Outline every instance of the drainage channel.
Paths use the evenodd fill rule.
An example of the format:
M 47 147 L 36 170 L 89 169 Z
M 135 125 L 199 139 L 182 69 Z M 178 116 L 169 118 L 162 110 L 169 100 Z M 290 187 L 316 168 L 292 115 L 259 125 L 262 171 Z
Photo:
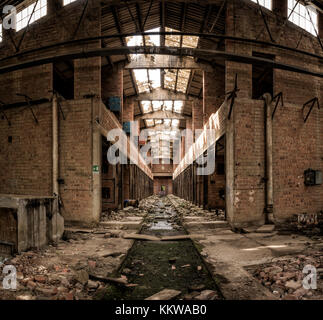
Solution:
M 154 241 L 146 241 L 136 240 L 127 257 L 123 263 L 116 276 L 126 276 L 129 283 L 134 285 L 131 287 L 127 287 L 115 285 L 109 285 L 104 292 L 96 299 L 109 300 L 143 300 L 165 289 L 170 289 L 182 292 L 177 297 L 177 299 L 193 300 L 202 298 L 203 292 L 208 295 L 207 299 L 217 300 L 223 298 L 218 289 L 217 285 L 203 261 L 192 241 L 188 240 Z M 185 235 L 186 233 L 181 224 L 180 218 L 177 212 L 167 197 L 157 199 L 150 209 L 140 234 L 161 237 Z

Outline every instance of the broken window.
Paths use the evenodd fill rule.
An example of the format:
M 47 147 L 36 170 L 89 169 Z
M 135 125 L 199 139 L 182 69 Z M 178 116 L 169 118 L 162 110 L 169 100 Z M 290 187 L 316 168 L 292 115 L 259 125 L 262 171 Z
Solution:
M 164 77 L 164 88 L 177 92 L 186 93 L 191 73 L 191 69 L 168 69 L 164 70 L 156 69 L 134 69 L 133 71 L 139 93 L 149 92 L 154 89 L 161 87 L 161 77 Z M 194 36 L 165 35 L 165 46 L 172 47 L 196 48 L 198 45 L 199 37 Z M 127 46 L 160 46 L 160 35 L 150 35 L 144 36 L 131 36 L 126 38 Z M 131 54 L 130 57 L 133 60 L 145 55 L 135 54 Z M 166 27 L 165 32 L 178 32 L 178 30 L 167 28 Z M 147 32 L 159 32 L 161 28 L 157 28 L 146 31 Z
M 63 3 L 64 7 L 65 6 L 71 3 L 77 1 L 75 0 L 64 0 Z
M 318 31 L 318 15 L 316 11 L 313 7 L 309 6 L 304 6 L 303 4 L 299 3 L 297 5 L 297 0 L 288 0 L 288 12 L 289 20 L 298 26 L 304 29 L 310 33 L 315 36 Z
M 272 0 L 258 0 L 260 5 L 270 10 L 272 10 Z M 257 0 L 250 0 L 256 3 L 258 3 Z
M 110 188 L 102 188 L 102 198 L 105 199 L 110 199 L 111 197 L 111 192 Z
M 272 65 L 263 63 L 255 63 L 252 67 L 252 99 L 257 99 L 261 98 L 263 94 L 268 93 L 273 96 L 273 69 Z M 269 60 L 274 60 L 275 57 L 273 55 L 260 53 L 256 52 L 253 52 L 253 56 Z
M 31 4 L 16 14 L 16 31 L 19 31 L 24 28 L 43 17 L 47 15 L 47 0 L 38 0 L 38 3 L 37 1 Z
M 60 62 L 53 63 L 53 90 L 58 93 L 66 99 L 73 99 L 74 97 L 74 70 L 73 63 L 68 61 L 64 62 L 62 61 Z

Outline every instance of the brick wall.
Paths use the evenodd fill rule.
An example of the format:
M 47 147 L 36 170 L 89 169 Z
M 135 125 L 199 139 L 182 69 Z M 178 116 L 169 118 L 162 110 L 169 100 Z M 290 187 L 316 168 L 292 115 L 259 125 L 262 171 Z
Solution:
M 203 100 L 195 100 L 192 104 L 192 129 L 194 133 L 195 139 L 196 139 L 198 135 L 195 134 L 195 131 L 203 128 Z
M 60 193 L 63 203 L 62 214 L 67 221 L 72 221 L 93 222 L 92 211 L 92 193 L 93 189 L 92 178 L 92 126 L 91 122 L 92 106 L 92 102 L 90 98 L 85 100 L 73 100 L 63 101 L 61 104 L 66 119 L 62 120 L 62 116 L 60 113 L 59 126 L 59 178 L 64 180 L 64 184 L 60 184 Z
M 7 110 L 5 112 L 11 123 L 10 127 L 5 118 L 0 117 L 0 193 L 9 194 L 48 196 L 52 195 L 52 119 L 51 102 L 45 104 L 33 107 L 34 113 L 38 120 L 38 124 L 36 124 L 29 108 L 24 107 Z M 8 141 L 12 138 L 12 142 Z
M 154 181 L 154 194 L 156 194 L 158 195 L 161 191 L 162 186 L 165 186 L 166 190 L 166 194 L 171 194 L 173 193 L 172 184 L 172 179 L 170 178 L 155 178 Z
M 52 94 L 51 92 L 53 84 L 52 68 L 52 64 L 45 64 L 45 65 L 12 72 L 6 74 L 0 75 L 0 100 L 7 104 L 19 102 L 24 102 L 26 98 L 17 95 L 17 93 L 22 94 L 29 96 L 32 100 L 37 100 L 45 98 L 50 99 Z
M 224 156 L 218 156 L 215 161 L 216 166 L 215 169 L 214 173 L 208 176 L 208 208 L 225 208 L 225 203 L 224 199 L 220 197 L 220 190 L 225 190 L 225 174 L 219 174 L 217 170 L 217 165 L 219 164 L 223 164 L 224 166 Z
M 293 214 L 306 213 L 312 214 L 322 210 L 323 186 L 317 186 L 309 187 L 304 185 L 304 171 L 310 168 L 323 171 L 323 150 L 322 146 L 323 116 L 321 111 L 314 109 L 306 123 L 303 122 L 301 108 L 291 104 L 286 104 L 275 116 L 273 127 L 273 163 L 274 185 L 274 212 L 277 219 L 282 220 L 289 217 Z
M 172 175 L 173 171 L 173 165 L 171 164 L 153 164 L 152 167 L 152 171 L 154 174 L 163 173 L 161 174 L 169 173 L 167 174 Z
M 292 215 L 304 212 L 312 213 L 322 209 L 323 186 L 309 188 L 304 186 L 304 171 L 309 167 L 322 170 L 322 113 L 314 109 L 308 122 L 304 125 L 302 117 L 302 105 L 311 98 L 318 97 L 322 101 L 322 80 L 311 76 L 278 70 L 274 70 L 274 94 L 283 91 L 285 106 L 278 108 L 273 121 L 273 147 L 274 201 L 274 215 L 277 220 L 284 220 Z M 247 222 L 254 223 L 262 223 L 264 219 L 265 194 L 264 171 L 264 101 L 251 100 L 252 88 L 252 65 L 230 62 L 226 62 L 226 91 L 233 90 L 235 73 L 238 73 L 238 86 L 240 90 L 234 106 L 233 116 L 234 120 L 234 217 L 233 222 L 239 224 Z M 252 38 L 258 35 L 258 39 L 268 41 L 269 37 L 264 28 L 263 20 L 257 11 L 257 7 L 250 2 L 243 1 L 229 4 L 227 14 L 227 33 L 231 35 Z M 274 55 L 276 61 L 309 69 L 319 71 L 319 66 L 314 58 L 263 46 L 245 44 L 236 42 L 226 41 L 226 50 L 239 54 L 251 55 L 255 51 Z M 295 47 L 295 41 L 301 38 L 300 28 L 288 22 L 280 39 L 280 44 Z M 305 32 L 298 48 L 310 52 L 319 53 L 318 40 Z M 279 39 L 280 29 L 275 15 L 265 10 L 269 26 L 275 39 Z M 280 10 L 286 10 L 282 6 Z M 235 15 L 236 21 L 232 21 Z
M 224 68 L 218 67 L 214 67 L 213 72 L 209 72 L 205 71 L 204 73 L 203 90 L 203 98 L 204 120 L 204 125 L 208 121 L 209 117 L 219 109 L 224 100 L 225 86 L 225 72 Z

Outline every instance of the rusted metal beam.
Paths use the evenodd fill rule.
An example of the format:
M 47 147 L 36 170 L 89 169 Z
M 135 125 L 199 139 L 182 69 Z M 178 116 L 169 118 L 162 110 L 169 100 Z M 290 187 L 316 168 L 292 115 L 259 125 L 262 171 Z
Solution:
M 18 93 L 15 94 L 18 96 L 24 97 L 27 104 L 33 116 L 35 123 L 38 124 L 38 120 L 36 116 L 35 115 L 34 110 L 33 112 L 32 106 L 30 102 L 33 101 L 31 100 L 33 99 L 28 96 L 24 94 Z
M 279 104 L 280 101 L 281 103 L 282 108 L 284 106 L 283 93 L 284 92 L 281 92 L 279 93 L 273 97 L 273 101 L 277 101 L 276 102 L 272 115 L 272 119 L 274 119 L 274 116 L 276 112 L 277 108 Z
M 198 32 L 203 33 L 206 28 L 208 24 L 209 18 L 212 11 L 212 5 L 207 5 L 204 13 L 203 20 L 201 24 L 200 31 Z
M 282 34 L 283 34 L 283 30 L 289 20 L 291 16 L 294 12 L 296 8 L 300 1 L 301 0 L 297 0 L 296 3 L 288 16 L 281 27 L 280 28 L 278 32 L 277 41 L 278 42 L 279 42 Z
M 196 69 L 207 70 L 212 71 L 212 67 L 208 63 L 200 62 L 202 63 L 197 63 L 193 60 L 186 57 L 181 58 L 177 56 L 163 56 L 139 55 L 141 56 L 134 57 L 129 63 L 125 64 L 124 68 L 127 69 Z
M 11 59 L 20 57 L 24 55 L 35 53 L 39 54 L 41 52 L 46 50 L 59 48 L 59 47 L 84 43 L 86 44 L 93 41 L 99 40 L 103 40 L 117 38 L 123 38 L 132 36 L 147 35 L 159 35 L 163 36 L 170 35 L 182 35 L 191 36 L 202 37 L 206 39 L 214 39 L 235 41 L 245 43 L 259 44 L 260 45 L 267 46 L 297 53 L 319 59 L 321 61 L 323 60 L 323 56 L 318 55 L 314 53 L 289 47 L 274 43 L 258 40 L 247 38 L 207 33 L 178 32 L 169 32 L 159 31 L 161 32 L 131 33 L 121 33 L 109 35 L 72 40 L 62 42 L 29 50 L 19 53 L 0 59 L 0 63 L 1 62 Z
M 216 25 L 221 15 L 223 10 L 225 7 L 227 0 L 224 0 L 222 3 L 217 15 L 216 18 L 213 23 L 209 31 L 209 33 L 212 33 L 214 28 Z
M 144 31 L 145 27 L 147 21 L 150 14 L 150 13 L 154 0 L 151 0 L 150 3 L 149 9 L 148 10 L 144 21 L 142 27 Z
M 135 25 L 136 31 L 136 32 L 140 32 L 141 31 L 140 28 L 141 30 L 140 26 L 138 26 L 136 19 L 135 19 L 130 7 L 129 6 L 127 0 L 124 0 L 124 2 L 126 5 L 128 11 L 131 17 L 131 18 Z
M 199 57 L 211 59 L 211 61 L 215 60 L 232 61 L 249 64 L 269 64 L 273 69 L 277 69 L 300 73 L 322 78 L 323 74 L 322 72 L 312 71 L 311 70 L 267 59 L 245 55 L 236 54 L 223 51 L 193 48 L 163 47 L 149 47 L 149 54 L 187 56 Z M 137 47 L 104 48 L 88 49 L 79 49 L 73 52 L 66 54 L 56 54 L 43 58 L 38 58 L 1 67 L 0 68 L 0 74 L 41 65 L 58 61 L 63 61 L 75 59 L 81 59 L 93 57 L 100 57 L 116 55 L 139 54 L 145 54 L 148 48 L 135 46 Z
M 85 4 L 83 8 L 82 13 L 78 22 L 78 24 L 73 34 L 72 40 L 73 39 L 77 38 L 76 37 L 82 22 L 85 15 L 86 10 L 88 6 L 88 0 L 86 0 Z
M 264 22 L 267 32 L 270 38 L 271 42 L 275 42 L 275 41 L 272 36 L 270 29 L 267 22 L 266 17 L 259 2 L 259 0 L 257 0 L 257 2 L 259 9 L 261 13 L 262 18 Z
M 159 88 L 155 88 L 152 93 L 140 93 L 136 99 L 136 100 L 141 101 L 151 101 L 155 100 L 160 101 L 167 101 L 165 100 L 174 101 L 178 100 L 187 101 L 192 101 L 195 99 L 191 98 L 190 98 L 186 95 L 182 93 L 175 93 L 166 89 Z
M 22 37 L 21 37 L 16 50 L 19 51 L 24 39 L 27 32 L 29 28 L 31 19 L 34 14 L 36 7 L 39 1 L 40 0 L 37 0 L 33 8 L 32 14 L 30 16 L 26 27 L 23 34 L 22 33 Z
M 319 101 L 317 97 L 315 97 L 304 104 L 302 110 L 304 119 L 304 123 L 306 123 L 316 103 L 319 110 L 320 108 Z M 304 113 L 305 107 L 309 105 L 310 104 L 311 104 L 310 108 L 306 116 L 304 118 Z
M 156 120 L 167 119 L 173 119 L 182 120 L 191 119 L 191 117 L 186 115 L 179 114 L 174 112 L 166 111 L 156 111 L 148 113 L 138 116 L 136 116 L 135 119 L 141 119 L 145 120 L 152 119 Z
M 119 15 L 118 10 L 115 6 L 111 6 L 111 9 L 114 20 L 115 25 L 119 34 L 120 34 L 118 38 L 119 38 L 123 46 L 126 46 L 125 37 L 121 35 L 122 33 L 122 29 L 120 23 Z
M 320 35 L 318 33 L 317 28 L 314 23 L 311 16 L 307 6 L 306 5 L 306 9 L 308 14 L 310 18 L 311 23 L 313 27 L 317 38 L 320 46 L 323 52 L 323 46 L 322 42 L 320 38 Z

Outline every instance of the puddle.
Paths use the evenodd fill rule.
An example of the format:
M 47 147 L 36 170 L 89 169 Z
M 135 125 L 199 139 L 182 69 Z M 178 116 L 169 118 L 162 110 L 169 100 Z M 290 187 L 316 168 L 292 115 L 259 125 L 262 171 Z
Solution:
M 154 222 L 150 228 L 148 229 L 151 230 L 172 230 L 174 229 L 172 225 L 166 221 L 157 221 L 159 222 Z

